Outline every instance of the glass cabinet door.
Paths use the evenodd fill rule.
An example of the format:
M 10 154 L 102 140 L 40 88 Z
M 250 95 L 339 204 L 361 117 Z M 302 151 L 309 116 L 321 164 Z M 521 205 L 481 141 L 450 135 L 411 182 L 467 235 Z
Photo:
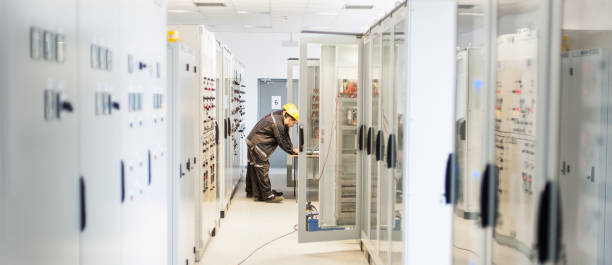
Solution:
M 390 214 L 391 227 L 390 231 L 391 247 L 391 260 L 389 264 L 396 265 L 402 265 L 403 256 L 403 229 L 402 224 L 405 219 L 404 213 L 403 196 L 404 197 L 402 163 L 403 153 L 404 131 L 406 102 L 408 102 L 407 83 L 407 48 L 405 36 L 406 23 L 405 18 L 405 7 L 396 12 L 397 15 L 393 22 L 394 71 L 393 114 L 391 118 L 394 124 L 392 132 L 388 139 L 387 144 L 390 147 L 386 159 L 388 167 L 392 170 L 391 177 L 391 202 L 392 208 Z
M 371 106 L 368 120 L 369 126 L 366 139 L 367 143 L 366 149 L 368 156 L 368 163 L 369 182 L 370 212 L 370 222 L 369 226 L 370 234 L 370 242 L 374 250 L 372 254 L 377 254 L 380 248 L 378 240 L 379 236 L 378 231 L 380 216 L 379 178 L 376 155 L 376 137 L 380 127 L 380 86 L 382 74 L 382 66 L 381 45 L 382 35 L 380 31 L 380 27 L 376 27 L 371 35 L 371 58 L 369 67 L 370 69 L 370 87 L 369 91 L 370 95 L 369 102 L 365 103 Z
M 298 160 L 298 203 L 299 229 L 298 242 L 305 242 L 359 238 L 359 207 L 358 203 L 360 183 L 357 179 L 357 141 L 358 97 L 360 81 L 360 71 L 359 56 L 361 40 L 355 36 L 329 35 L 330 36 L 302 37 L 300 45 L 300 79 L 308 82 L 299 82 L 299 104 L 302 111 L 299 127 L 300 152 Z M 316 58 L 316 53 L 320 54 L 320 67 L 313 72 L 307 65 L 307 58 Z
M 457 13 L 456 95 L 455 118 L 455 151 L 449 162 L 453 182 L 446 184 L 452 186 L 447 202 L 454 204 L 453 211 L 453 236 L 452 255 L 454 264 L 490 264 L 490 234 L 491 229 L 486 228 L 480 203 L 481 191 L 486 172 L 487 165 L 493 164 L 493 117 L 494 85 L 490 82 L 488 69 L 490 64 L 490 31 L 491 17 L 487 0 L 473 1 L 469 5 L 459 2 Z
M 542 0 L 499 0 L 495 2 L 497 15 L 495 22 L 496 38 L 495 73 L 496 77 L 495 100 L 495 161 L 499 173 L 496 180 L 497 209 L 493 240 L 493 263 L 501 265 L 508 264 L 539 264 L 544 262 L 548 246 L 547 242 L 552 242 L 549 232 L 554 225 L 554 220 L 551 216 L 550 191 L 553 191 L 557 172 L 550 172 L 550 168 L 556 168 L 556 150 L 557 141 L 554 115 L 559 113 L 554 109 L 556 88 L 551 89 L 551 82 L 558 74 L 553 63 L 558 58 L 554 51 L 559 49 L 559 41 L 550 36 L 555 36 L 554 25 L 549 22 L 555 18 L 554 13 L 559 11 L 552 1 Z
M 559 175 L 561 230 L 557 264 L 612 264 L 612 171 L 612 146 L 610 141 L 612 136 L 612 117 L 610 81 L 612 48 L 612 19 L 610 15 L 612 1 L 588 1 L 564 0 L 561 28 L 562 40 L 560 62 L 561 76 L 559 85 L 561 97 L 560 110 Z
M 391 254 L 391 234 L 393 230 L 392 201 L 393 195 L 392 190 L 393 172 L 388 166 L 386 155 L 387 151 L 391 150 L 387 140 L 394 132 L 395 127 L 394 90 L 394 72 L 393 25 L 393 19 L 382 21 L 381 25 L 383 32 L 381 38 L 381 57 L 382 59 L 380 91 L 379 129 L 376 135 L 376 141 L 375 156 L 377 161 L 379 180 L 379 206 L 380 212 L 378 229 L 379 241 L 379 258 L 386 264 L 390 264 Z

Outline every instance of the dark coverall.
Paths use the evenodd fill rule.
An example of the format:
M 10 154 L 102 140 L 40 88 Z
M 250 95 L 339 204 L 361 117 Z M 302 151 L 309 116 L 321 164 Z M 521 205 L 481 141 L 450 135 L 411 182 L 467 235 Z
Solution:
M 272 193 L 271 185 L 269 177 L 269 167 L 270 169 L 269 159 L 274 150 L 279 146 L 286 152 L 290 154 L 294 154 L 291 140 L 288 133 L 289 129 L 284 124 L 283 111 L 279 110 L 267 115 L 258 122 L 248 136 L 246 140 L 248 151 L 248 160 L 249 164 L 247 169 L 246 184 L 246 193 L 262 199 L 268 198 Z

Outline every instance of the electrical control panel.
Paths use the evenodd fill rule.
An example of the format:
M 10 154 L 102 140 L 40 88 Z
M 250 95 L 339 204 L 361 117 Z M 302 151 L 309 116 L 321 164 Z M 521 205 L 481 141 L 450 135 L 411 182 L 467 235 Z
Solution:
M 533 242 L 534 238 L 531 228 L 521 225 L 522 220 L 532 220 L 535 216 L 536 196 L 534 196 L 536 135 L 536 106 L 538 91 L 537 31 L 524 29 L 516 33 L 499 36 L 497 40 L 497 78 L 495 104 L 495 157 L 497 166 L 499 170 L 498 185 L 500 221 L 496 227 L 496 233 L 513 238 L 523 243 Z M 521 213 L 508 216 L 503 213 Z

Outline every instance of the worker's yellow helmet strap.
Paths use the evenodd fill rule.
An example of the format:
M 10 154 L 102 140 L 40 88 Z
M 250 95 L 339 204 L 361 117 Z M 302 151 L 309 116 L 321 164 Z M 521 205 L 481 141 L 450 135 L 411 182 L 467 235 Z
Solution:
M 290 103 L 288 103 L 284 105 L 283 108 L 286 112 L 288 114 L 292 117 L 297 121 L 299 121 L 299 112 L 297 108 L 294 104 Z

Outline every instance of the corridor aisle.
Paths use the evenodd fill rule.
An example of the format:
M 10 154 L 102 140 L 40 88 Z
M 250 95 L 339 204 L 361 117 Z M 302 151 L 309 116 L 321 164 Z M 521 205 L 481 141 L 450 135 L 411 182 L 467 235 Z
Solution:
M 279 204 L 256 202 L 250 198 L 246 198 L 244 191 L 244 179 L 240 184 L 231 205 L 226 218 L 221 220 L 220 230 L 210 243 L 204 254 L 201 265 L 237 265 L 256 248 L 277 237 L 292 231 L 296 222 L 297 204 L 293 195 L 293 188 L 286 188 L 285 171 L 278 169 L 271 169 L 270 174 L 273 187 L 277 190 L 281 189 L 285 194 L 285 200 Z M 297 244 L 297 231 L 266 246 L 258 251 L 242 264 L 247 265 L 261 265 L 265 264 L 288 265 L 314 264 L 319 265 L 367 265 L 367 261 L 359 249 L 358 241 L 340 241 Z

